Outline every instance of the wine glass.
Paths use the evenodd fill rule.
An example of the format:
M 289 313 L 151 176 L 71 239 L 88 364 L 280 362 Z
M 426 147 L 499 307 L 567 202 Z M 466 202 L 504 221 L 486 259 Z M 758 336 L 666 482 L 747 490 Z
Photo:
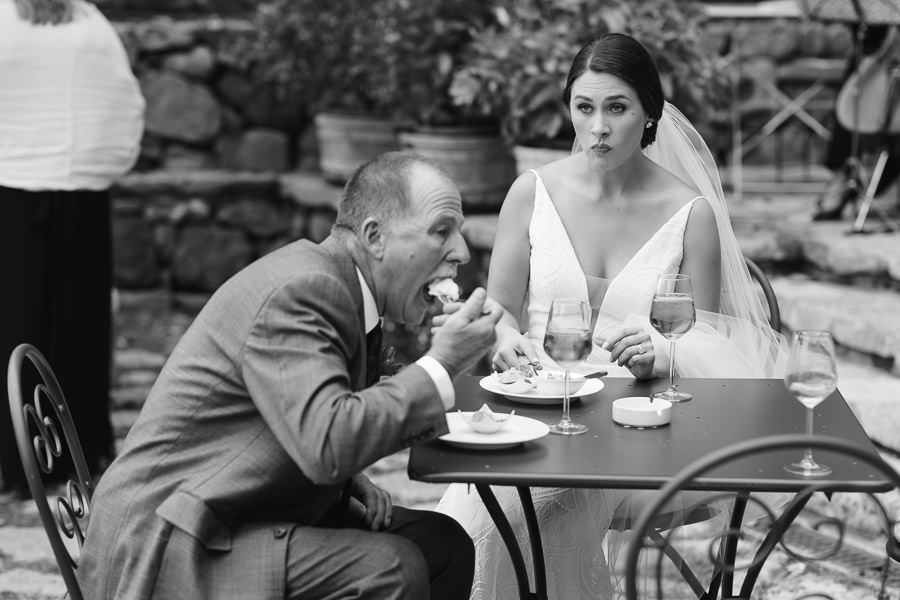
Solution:
M 658 276 L 656 292 L 652 301 L 650 316 L 651 326 L 670 341 L 669 384 L 666 390 L 652 394 L 652 398 L 664 399 L 674 403 L 688 401 L 693 397 L 690 393 L 677 391 L 674 381 L 675 341 L 694 326 L 696 315 L 690 277 L 684 274 L 662 274 Z
M 574 435 L 584 433 L 589 429 L 583 424 L 573 423 L 569 413 L 570 402 L 569 387 L 571 370 L 589 355 L 592 347 L 590 325 L 591 311 L 587 302 L 573 298 L 556 298 L 552 303 L 543 343 L 544 350 L 565 371 L 563 409 L 561 420 L 556 424 L 550 426 L 550 432 L 565 435 Z
M 806 432 L 809 437 L 813 435 L 814 408 L 836 389 L 837 378 L 834 343 L 831 335 L 828 331 L 799 330 L 794 333 L 787 370 L 785 376 L 785 385 L 792 395 L 806 407 Z M 833 469 L 814 461 L 811 448 L 807 448 L 801 461 L 783 467 L 788 472 L 807 477 L 825 476 L 831 473 Z

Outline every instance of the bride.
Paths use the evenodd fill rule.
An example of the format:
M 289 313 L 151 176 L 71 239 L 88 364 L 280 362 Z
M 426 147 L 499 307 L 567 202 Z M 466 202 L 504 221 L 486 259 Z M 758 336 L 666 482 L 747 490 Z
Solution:
M 488 277 L 488 294 L 503 305 L 506 314 L 498 325 L 493 367 L 501 371 L 525 361 L 555 366 L 541 346 L 549 310 L 553 297 L 578 297 L 591 303 L 595 325 L 593 352 L 577 370 L 586 373 L 606 368 L 611 375 L 647 379 L 668 373 L 668 342 L 650 327 L 648 316 L 658 274 L 682 272 L 691 276 L 697 313 L 697 325 L 680 339 L 674 366 L 681 377 L 774 377 L 780 367 L 782 339 L 769 326 L 732 231 L 716 166 L 703 139 L 677 109 L 665 102 L 658 72 L 644 46 L 627 35 L 611 33 L 598 36 L 580 49 L 571 66 L 563 93 L 577 137 L 572 155 L 521 175 L 512 185 L 501 209 Z M 544 544 L 549 598 L 612 598 L 613 589 L 605 546 L 611 563 L 624 536 L 606 540 L 613 519 L 637 515 L 641 494 L 630 490 L 545 488 L 531 490 Z M 472 536 L 477 551 L 472 600 L 519 597 L 509 555 L 478 494 L 462 484 L 453 484 L 443 497 L 437 509 L 457 519 Z M 510 520 L 530 565 L 530 546 L 515 488 L 492 488 Z

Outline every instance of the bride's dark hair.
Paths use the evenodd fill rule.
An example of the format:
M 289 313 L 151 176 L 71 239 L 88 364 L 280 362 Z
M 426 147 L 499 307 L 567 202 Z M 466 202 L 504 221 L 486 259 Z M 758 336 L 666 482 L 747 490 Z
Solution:
M 642 149 L 655 141 L 658 122 L 661 116 L 665 100 L 658 70 L 652 58 L 645 48 L 635 38 L 619 33 L 605 33 L 597 36 L 582 47 L 574 58 L 568 74 L 563 99 L 568 108 L 570 102 L 572 86 L 575 80 L 587 71 L 610 74 L 621 79 L 635 90 L 643 108 L 652 120 L 651 126 L 645 128 L 641 141 Z

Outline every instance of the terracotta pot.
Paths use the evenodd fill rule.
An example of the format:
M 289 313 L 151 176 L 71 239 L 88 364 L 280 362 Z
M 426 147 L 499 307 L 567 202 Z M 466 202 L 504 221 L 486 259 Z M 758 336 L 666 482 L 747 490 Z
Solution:
M 360 165 L 384 152 L 398 149 L 397 124 L 389 119 L 371 116 L 334 113 L 320 113 L 315 116 L 315 123 L 319 152 L 319 167 L 326 180 L 336 183 L 344 183 Z
M 512 154 L 503 141 L 499 134 L 479 129 L 447 128 L 400 133 L 400 145 L 432 159 L 444 166 L 459 188 L 465 209 L 475 212 L 489 212 L 499 208 L 509 187 L 515 178 L 515 163 Z

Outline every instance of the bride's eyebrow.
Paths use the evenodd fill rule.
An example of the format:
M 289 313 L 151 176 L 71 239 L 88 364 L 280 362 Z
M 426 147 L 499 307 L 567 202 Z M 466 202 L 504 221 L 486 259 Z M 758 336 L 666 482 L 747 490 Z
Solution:
M 625 94 L 615 94 L 609 96 L 603 97 L 601 101 L 604 102 L 611 102 L 621 100 L 630 100 L 629 96 Z M 593 102 L 596 100 L 594 98 L 583 94 L 576 94 L 572 99 Z

